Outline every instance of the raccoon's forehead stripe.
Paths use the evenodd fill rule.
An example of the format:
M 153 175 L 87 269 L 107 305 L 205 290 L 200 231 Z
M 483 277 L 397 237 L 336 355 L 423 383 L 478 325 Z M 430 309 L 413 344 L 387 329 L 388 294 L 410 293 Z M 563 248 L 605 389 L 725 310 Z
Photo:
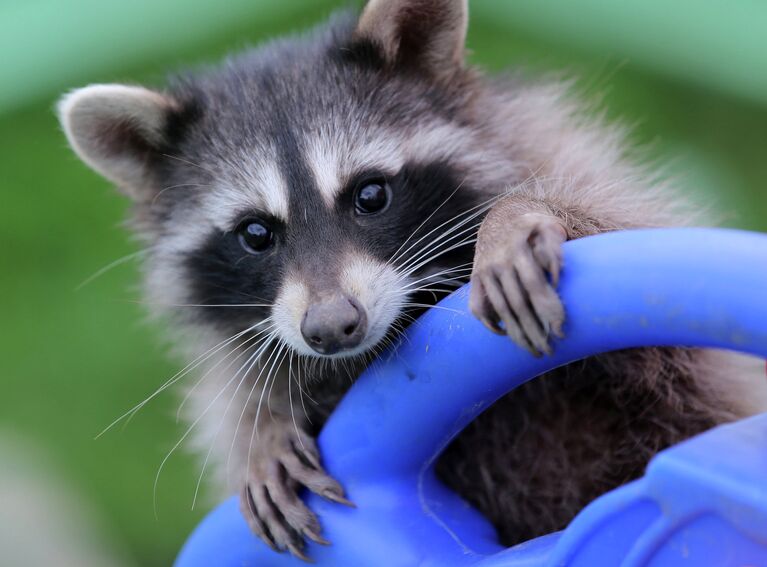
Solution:
M 300 141 L 288 120 L 284 118 L 274 117 L 274 137 L 280 141 L 277 147 L 277 161 L 286 186 L 286 193 L 290 210 L 297 215 L 305 216 L 307 211 L 313 211 L 318 215 L 323 207 L 323 201 L 327 204 L 318 188 L 315 176 L 308 162 L 306 147 Z
M 231 224 L 241 217 L 244 212 L 250 211 L 263 213 L 285 221 L 289 220 L 289 192 L 287 182 L 279 166 L 273 161 L 267 159 L 255 164 L 253 160 L 244 160 L 243 164 L 237 167 L 231 176 L 221 180 L 217 188 L 208 195 L 205 209 L 214 224 L 223 230 L 229 230 L 233 228 Z
M 340 178 L 338 149 L 327 143 L 322 139 L 311 140 L 307 145 L 307 161 L 312 173 L 318 189 L 324 202 L 329 208 L 333 206 L 336 196 L 341 187 L 342 181 Z
M 266 211 L 274 216 L 287 221 L 289 214 L 289 202 L 288 187 L 284 177 L 275 163 L 271 162 L 267 162 L 260 170 L 257 180 L 259 184 L 257 190 Z
M 352 176 L 359 171 L 377 169 L 383 173 L 394 174 L 402 167 L 405 161 L 402 145 L 398 143 L 395 136 L 379 133 L 368 132 L 365 138 L 352 140 L 334 139 L 329 135 L 318 135 L 306 140 L 306 160 L 322 198 L 328 207 L 333 207 L 338 194 Z

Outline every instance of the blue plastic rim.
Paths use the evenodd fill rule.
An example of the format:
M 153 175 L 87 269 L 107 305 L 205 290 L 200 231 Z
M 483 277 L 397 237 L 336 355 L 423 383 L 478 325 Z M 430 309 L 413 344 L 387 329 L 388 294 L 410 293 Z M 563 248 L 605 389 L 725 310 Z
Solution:
M 504 338 L 491 334 L 467 312 L 467 288 L 461 289 L 440 303 L 449 309 L 430 310 L 409 331 L 395 352 L 384 356 L 363 374 L 330 418 L 319 438 L 325 466 L 343 485 L 358 508 L 348 509 L 307 493 L 307 504 L 318 513 L 331 547 L 309 544 L 308 553 L 319 566 L 427 566 L 650 565 L 676 565 L 685 553 L 698 553 L 699 565 L 728 565 L 730 559 L 767 566 L 767 490 L 758 479 L 767 477 L 767 416 L 720 428 L 666 451 L 654 460 L 646 476 L 595 501 L 565 530 L 504 551 L 488 522 L 435 479 L 432 466 L 441 451 L 462 428 L 507 391 L 548 370 L 588 356 L 617 349 L 646 346 L 692 346 L 726 348 L 767 358 L 767 235 L 720 229 L 656 229 L 609 233 L 566 243 L 560 292 L 567 311 L 566 338 L 556 344 L 554 356 L 536 359 Z M 304 564 L 288 555 L 273 553 L 251 535 L 232 498 L 209 515 L 188 540 L 177 560 L 178 567 L 219 565 L 294 566 Z M 734 464 L 722 456 L 722 447 L 740 459 Z M 720 556 L 705 547 L 714 545 Z

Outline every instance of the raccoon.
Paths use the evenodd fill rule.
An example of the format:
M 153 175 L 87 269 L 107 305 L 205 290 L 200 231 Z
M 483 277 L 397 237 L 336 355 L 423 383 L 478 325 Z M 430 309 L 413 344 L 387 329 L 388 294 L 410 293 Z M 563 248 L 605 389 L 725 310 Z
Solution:
M 131 226 L 144 244 L 147 301 L 171 320 L 179 345 L 201 376 L 186 392 L 194 443 L 214 466 L 221 483 L 240 495 L 242 512 L 253 532 L 274 548 L 305 559 L 305 537 L 324 544 L 319 521 L 296 494 L 302 486 L 334 502 L 349 504 L 342 486 L 326 473 L 313 437 L 356 376 L 417 314 L 457 287 L 471 280 L 470 309 L 484 324 L 537 356 L 547 355 L 564 329 L 565 311 L 556 291 L 565 240 L 626 228 L 690 224 L 694 213 L 658 177 L 627 158 L 623 131 L 589 115 L 572 97 L 567 83 L 517 74 L 491 78 L 465 62 L 468 0 L 370 0 L 359 14 L 344 11 L 306 35 L 281 39 L 230 57 L 220 65 L 174 76 L 163 91 L 124 85 L 92 85 L 66 94 L 58 108 L 63 129 L 77 156 L 132 199 Z M 606 491 L 639 476 L 656 451 L 715 425 L 754 412 L 763 400 L 724 353 L 689 349 L 649 348 L 610 353 L 561 368 L 508 394 L 458 436 L 436 464 L 440 479 L 493 521 L 502 542 L 509 545 L 564 527 L 585 504 Z

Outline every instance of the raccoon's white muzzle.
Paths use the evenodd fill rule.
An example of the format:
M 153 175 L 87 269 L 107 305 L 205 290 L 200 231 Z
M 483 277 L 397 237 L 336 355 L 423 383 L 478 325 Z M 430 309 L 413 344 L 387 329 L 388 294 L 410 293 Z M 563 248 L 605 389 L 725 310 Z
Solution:
M 280 337 L 297 352 L 312 356 L 345 357 L 358 355 L 370 350 L 382 340 L 401 311 L 405 298 L 402 279 L 393 267 L 362 253 L 348 253 L 339 264 L 340 272 L 331 289 L 313 290 L 298 268 L 287 276 L 275 302 L 272 315 Z

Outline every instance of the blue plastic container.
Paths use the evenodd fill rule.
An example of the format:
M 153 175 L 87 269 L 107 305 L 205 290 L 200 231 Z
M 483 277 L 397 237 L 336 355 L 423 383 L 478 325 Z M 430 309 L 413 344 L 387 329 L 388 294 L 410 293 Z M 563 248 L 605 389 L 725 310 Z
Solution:
M 549 369 L 601 352 L 639 346 L 695 346 L 727 348 L 767 357 L 767 235 L 720 229 L 661 229 L 609 233 L 567 243 L 560 291 L 567 311 L 566 339 L 556 343 L 554 356 L 536 359 L 504 338 L 489 333 L 468 312 L 466 287 L 441 302 L 451 310 L 429 310 L 410 330 L 394 355 L 385 355 L 356 382 L 323 429 L 319 441 L 327 470 L 340 481 L 358 507 L 352 510 L 307 493 L 306 501 L 318 514 L 331 547 L 309 544 L 308 553 L 320 566 L 479 566 L 664 567 L 682 565 L 720 567 L 740 565 L 767 566 L 767 414 L 713 430 L 661 453 L 652 461 L 645 476 L 594 501 L 563 531 L 503 550 L 487 520 L 435 480 L 432 464 L 451 439 L 469 422 L 506 392 Z M 304 565 L 299 560 L 273 552 L 251 535 L 232 498 L 211 513 L 191 536 L 177 559 L 177 567 Z

